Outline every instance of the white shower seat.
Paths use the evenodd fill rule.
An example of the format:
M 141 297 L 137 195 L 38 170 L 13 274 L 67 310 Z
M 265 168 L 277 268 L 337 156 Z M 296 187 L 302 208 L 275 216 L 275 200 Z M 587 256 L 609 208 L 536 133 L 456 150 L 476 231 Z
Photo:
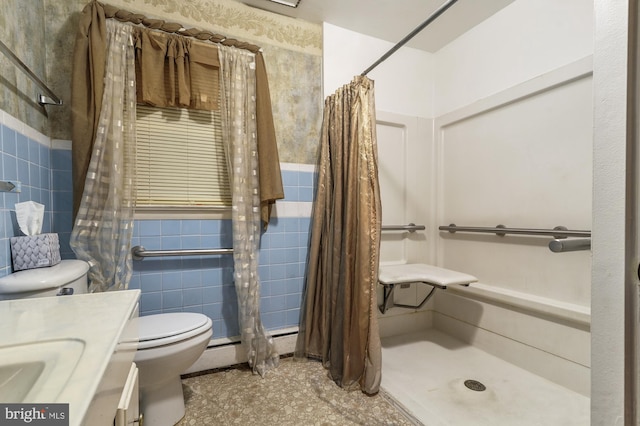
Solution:
M 400 264 L 396 265 L 380 265 L 378 280 L 380 284 L 384 286 L 384 293 L 383 304 L 378 307 L 383 314 L 391 307 L 402 307 L 414 309 L 419 309 L 429 300 L 436 288 L 445 289 L 451 285 L 460 285 L 467 286 L 473 282 L 478 282 L 477 278 L 471 275 L 426 264 Z M 431 291 L 418 305 L 407 305 L 394 303 L 393 298 L 393 294 L 396 284 L 420 283 L 429 285 L 433 287 Z

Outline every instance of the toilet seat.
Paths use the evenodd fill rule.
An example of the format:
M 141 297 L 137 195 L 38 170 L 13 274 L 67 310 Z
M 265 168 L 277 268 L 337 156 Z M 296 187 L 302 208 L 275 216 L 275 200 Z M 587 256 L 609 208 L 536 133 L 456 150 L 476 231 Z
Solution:
M 138 350 L 157 347 L 183 341 L 203 333 L 210 329 L 212 325 L 211 319 L 203 314 L 193 313 L 166 313 L 139 317 L 136 320 L 139 336 Z

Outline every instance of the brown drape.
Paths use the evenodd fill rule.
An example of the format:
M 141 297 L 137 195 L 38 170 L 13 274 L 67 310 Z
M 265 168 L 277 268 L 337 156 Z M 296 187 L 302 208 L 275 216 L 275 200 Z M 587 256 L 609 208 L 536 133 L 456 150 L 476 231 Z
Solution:
M 318 186 L 314 206 L 302 318 L 295 356 L 321 358 L 335 383 L 347 389 L 359 388 L 370 394 L 378 392 L 381 378 L 381 351 L 376 309 L 381 220 L 381 205 L 378 175 L 373 82 L 365 77 L 357 76 L 352 83 L 339 90 L 325 101 L 318 175 Z
M 74 219 L 79 208 L 84 188 L 85 181 L 101 110 L 101 106 L 103 97 L 106 47 L 106 19 L 103 8 L 96 3 L 91 3 L 84 8 L 80 19 L 79 28 L 76 36 L 72 68 L 71 107 L 72 139 L 72 159 Z
M 189 29 L 183 30 L 181 25 L 148 18 L 93 1 L 85 7 L 81 16 L 75 45 L 72 72 L 72 131 L 74 218 L 77 213 L 84 188 L 85 179 L 95 137 L 102 102 L 106 43 L 106 19 L 112 18 L 160 30 L 165 33 L 141 28 L 137 31 L 137 62 L 136 66 L 138 101 L 158 106 L 175 106 L 202 109 L 218 109 L 218 60 L 217 47 L 204 41 L 219 42 L 248 50 L 256 54 L 257 131 L 261 210 L 261 217 L 265 228 L 268 223 L 273 203 L 284 196 L 266 68 L 260 47 L 204 31 Z
M 258 140 L 259 180 L 261 207 L 261 218 L 264 228 L 267 227 L 271 213 L 272 207 L 276 200 L 284 198 L 284 194 L 273 119 L 270 94 L 266 70 L 262 52 L 256 52 L 256 113 L 258 133 Z

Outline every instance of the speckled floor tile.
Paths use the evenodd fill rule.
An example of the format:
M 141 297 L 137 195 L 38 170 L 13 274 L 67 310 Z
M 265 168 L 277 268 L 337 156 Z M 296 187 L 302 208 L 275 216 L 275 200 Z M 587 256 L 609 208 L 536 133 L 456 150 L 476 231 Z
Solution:
M 383 391 L 374 396 L 368 396 L 359 391 L 348 392 L 340 388 L 330 380 L 320 362 L 314 361 L 301 362 L 285 357 L 276 369 L 269 371 L 265 378 L 252 374 L 248 368 L 237 368 L 183 379 L 187 415 L 180 421 L 179 426 L 235 425 L 341 425 L 416 425 L 415 421 L 406 416 Z

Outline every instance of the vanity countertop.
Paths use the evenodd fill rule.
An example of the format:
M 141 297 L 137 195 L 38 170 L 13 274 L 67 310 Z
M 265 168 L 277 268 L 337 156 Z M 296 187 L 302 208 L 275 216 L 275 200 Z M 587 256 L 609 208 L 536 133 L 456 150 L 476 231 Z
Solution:
M 140 290 L 126 290 L 109 292 L 56 297 L 48 297 L 0 301 L 0 349 L 12 346 L 27 345 L 37 342 L 47 342 L 70 339 L 84 344 L 81 355 L 63 387 L 54 401 L 24 401 L 24 403 L 69 403 L 69 425 L 82 425 L 85 417 L 118 344 L 125 334 L 125 329 L 131 316 L 137 314 L 137 305 L 140 295 Z

